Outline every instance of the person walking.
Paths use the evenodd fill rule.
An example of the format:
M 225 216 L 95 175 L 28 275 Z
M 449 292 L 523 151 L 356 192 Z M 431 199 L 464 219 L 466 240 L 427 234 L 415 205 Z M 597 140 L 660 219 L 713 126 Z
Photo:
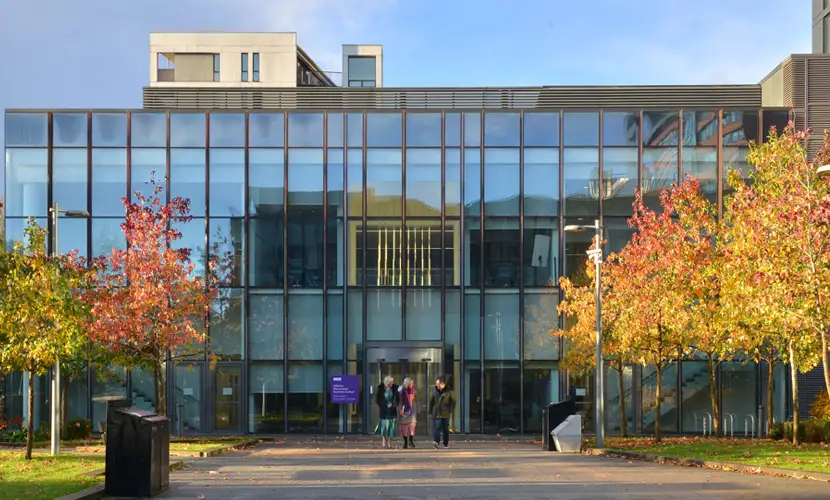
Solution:
M 379 421 L 374 432 L 382 436 L 382 444 L 383 448 L 392 448 L 392 438 L 397 437 L 397 426 L 396 422 L 397 410 L 400 400 L 400 395 L 398 391 L 398 387 L 391 376 L 386 376 L 381 384 L 377 388 L 375 397 L 375 401 L 379 409 Z
M 403 381 L 399 389 L 400 397 L 400 402 L 398 408 L 398 434 L 402 436 L 404 449 L 411 447 L 415 449 L 414 436 L 417 420 L 417 412 L 416 391 L 414 386 L 414 382 L 411 378 L 407 377 Z
M 446 383 L 445 377 L 439 377 L 436 381 L 435 386 L 435 390 L 430 400 L 429 409 L 434 421 L 434 440 L 433 445 L 436 449 L 440 446 L 439 439 L 443 436 L 443 448 L 448 448 L 449 440 L 449 420 L 452 416 L 455 410 L 456 402 L 452 389 Z

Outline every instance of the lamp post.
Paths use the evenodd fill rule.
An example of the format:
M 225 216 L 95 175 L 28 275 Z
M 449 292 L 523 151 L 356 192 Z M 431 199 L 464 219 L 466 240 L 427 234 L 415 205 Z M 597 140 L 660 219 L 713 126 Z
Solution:
M 595 381 L 595 411 L 596 433 L 596 445 L 598 449 L 604 447 L 604 381 L 602 347 L 601 298 L 601 265 L 603 257 L 602 253 L 602 234 L 603 228 L 598 218 L 593 225 L 568 225 L 564 227 L 564 232 L 581 232 L 591 229 L 595 229 L 596 247 L 586 252 L 595 265 L 596 323 L 596 358 Z
M 52 382 L 51 389 L 52 393 L 51 404 L 51 455 L 59 455 L 60 447 L 61 414 L 59 401 L 61 393 L 60 390 L 60 367 L 59 360 L 56 360 L 53 370 Z M 62 214 L 69 218 L 89 218 L 89 213 L 84 210 L 65 210 L 60 208 L 58 203 L 54 202 L 50 212 L 50 216 L 52 224 L 52 256 L 58 255 L 58 225 L 59 215 Z

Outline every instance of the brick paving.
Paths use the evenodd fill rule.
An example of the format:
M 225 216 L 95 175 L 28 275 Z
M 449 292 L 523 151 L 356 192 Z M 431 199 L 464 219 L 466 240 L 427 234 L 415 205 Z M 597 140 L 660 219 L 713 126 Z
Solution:
M 262 444 L 258 447 L 213 458 L 190 460 L 183 470 L 171 472 L 171 489 L 156 498 L 175 499 L 362 499 L 474 499 L 478 500 L 571 499 L 811 499 L 830 498 L 830 484 L 823 482 L 772 477 L 582 455 L 570 455 L 542 452 L 539 447 L 523 443 L 495 442 L 459 442 L 448 450 L 435 450 L 424 442 L 416 450 L 382 450 L 376 443 L 359 440 L 351 442 L 294 442 Z

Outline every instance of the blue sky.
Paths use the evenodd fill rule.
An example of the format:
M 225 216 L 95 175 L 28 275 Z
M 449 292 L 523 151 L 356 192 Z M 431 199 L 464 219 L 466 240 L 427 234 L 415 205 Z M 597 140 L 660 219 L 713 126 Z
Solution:
M 512 86 L 517 85 L 756 83 L 790 53 L 810 52 L 810 0 L 601 0 L 575 2 L 543 0 L 504 1 L 493 0 L 0 0 L 0 108 L 98 107 L 141 107 L 141 89 L 149 80 L 148 32 L 153 31 L 297 31 L 301 46 L 325 69 L 339 72 L 342 43 L 381 43 L 384 47 L 384 85 L 391 86 Z

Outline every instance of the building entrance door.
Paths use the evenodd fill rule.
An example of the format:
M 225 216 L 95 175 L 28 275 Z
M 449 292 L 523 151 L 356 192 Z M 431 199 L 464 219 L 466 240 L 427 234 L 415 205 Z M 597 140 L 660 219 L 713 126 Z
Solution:
M 372 348 L 367 350 L 368 371 L 366 379 L 369 386 L 366 389 L 368 409 L 366 414 L 370 416 L 367 432 L 372 433 L 377 425 L 380 412 L 375 400 L 378 389 L 386 376 L 394 377 L 394 383 L 400 385 L 406 377 L 413 379 L 416 391 L 417 416 L 416 435 L 423 437 L 431 436 L 433 424 L 428 414 L 428 402 L 434 388 L 435 380 L 442 375 L 441 367 L 442 353 L 440 348 Z

